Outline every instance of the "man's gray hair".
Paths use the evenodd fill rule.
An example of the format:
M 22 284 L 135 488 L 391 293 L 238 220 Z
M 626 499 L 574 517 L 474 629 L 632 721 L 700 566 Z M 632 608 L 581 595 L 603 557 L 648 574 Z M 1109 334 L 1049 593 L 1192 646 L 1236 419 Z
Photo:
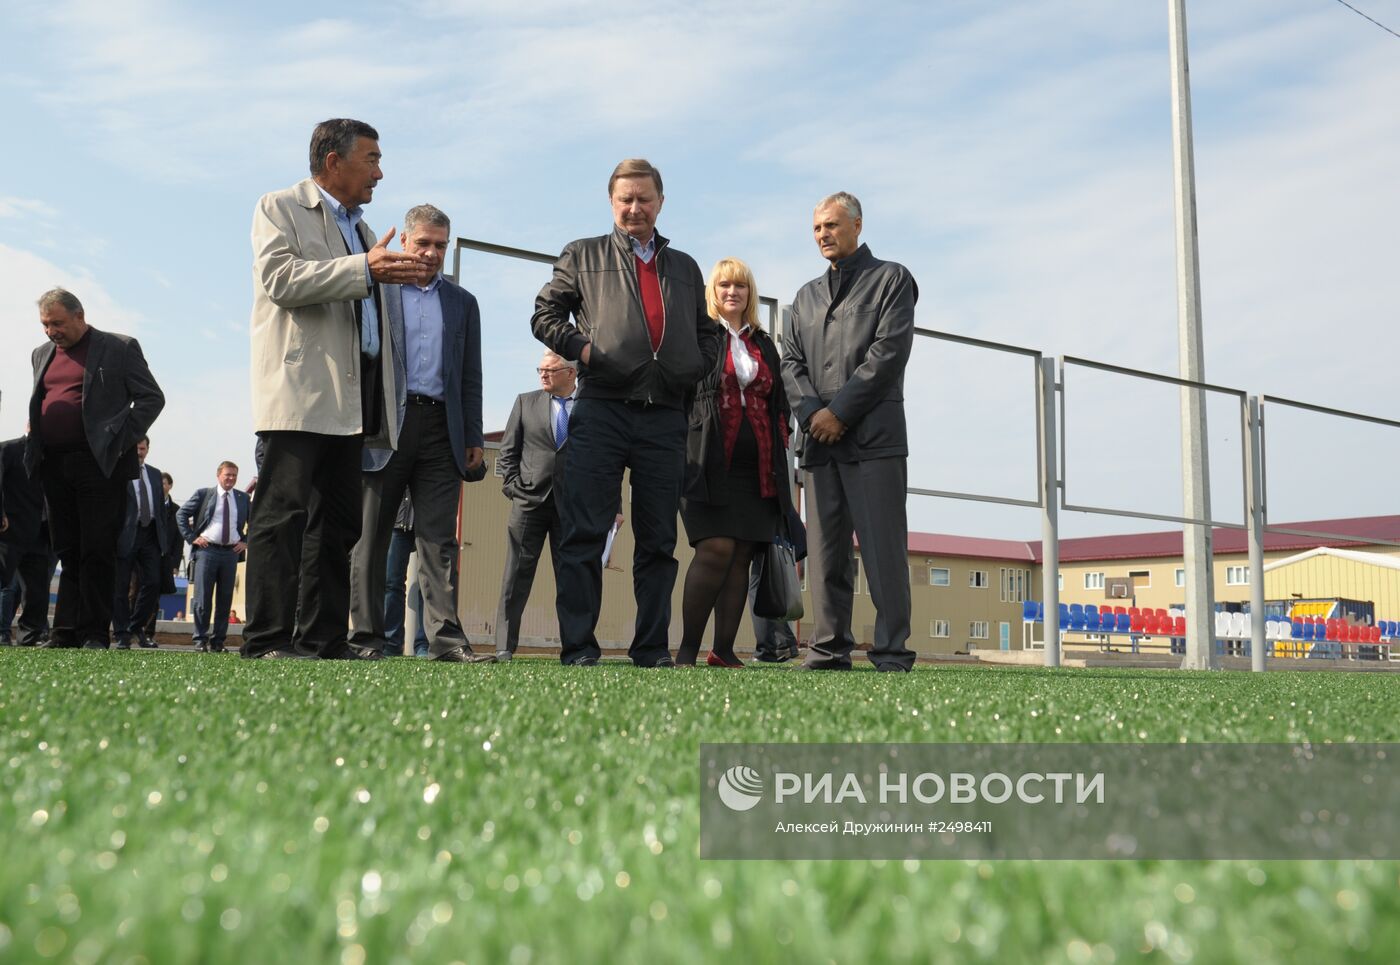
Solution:
M 853 195 L 847 192 L 841 191 L 827 196 L 820 201 L 816 208 L 824 207 L 830 204 L 838 204 L 843 207 L 852 218 L 856 220 L 862 219 L 862 209 L 859 200 Z
M 561 366 L 572 369 L 576 371 L 579 365 L 577 361 L 567 359 L 552 350 L 546 350 L 545 355 L 556 359 Z
M 59 305 L 68 312 L 74 314 L 83 313 L 83 307 L 79 299 L 69 291 L 61 287 L 54 287 L 42 295 L 38 300 L 37 305 L 41 311 L 47 310 L 55 305 Z
M 444 227 L 451 234 L 450 220 L 446 214 L 435 206 L 424 203 L 410 208 L 404 217 L 404 233 L 411 234 L 414 228 L 420 225 L 430 225 Z

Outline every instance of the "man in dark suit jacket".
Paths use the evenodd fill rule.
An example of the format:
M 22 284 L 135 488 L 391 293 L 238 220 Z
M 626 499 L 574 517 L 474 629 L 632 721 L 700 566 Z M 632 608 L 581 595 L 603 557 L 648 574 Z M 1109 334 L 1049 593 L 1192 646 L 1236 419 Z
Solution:
M 391 648 L 384 627 L 386 561 L 392 528 L 405 488 L 411 492 L 423 603 L 431 659 L 450 662 L 485 662 L 494 660 L 494 654 L 473 654 L 457 614 L 459 575 L 456 521 L 461 482 L 484 476 L 480 316 L 475 297 L 440 274 L 450 237 L 450 223 L 443 211 L 425 203 L 406 212 L 401 242 L 405 252 L 422 260 L 429 269 L 422 283 L 388 288 L 385 300 L 397 398 L 397 449 L 365 447 L 361 463 L 364 470 L 361 534 L 351 557 L 351 645 L 364 657 L 382 656 Z
M 193 643 L 197 651 L 224 652 L 238 562 L 246 549 L 246 537 L 251 501 L 246 493 L 236 489 L 239 467 L 230 461 L 223 461 L 216 470 L 217 486 L 198 489 L 177 511 L 176 517 L 181 537 L 192 546 L 191 555 L 194 565 L 193 624 Z M 211 635 L 211 601 L 213 606 Z
M 136 339 L 90 328 L 79 299 L 67 290 L 55 288 L 39 298 L 39 313 L 48 341 L 34 350 L 32 357 L 34 378 L 30 404 L 31 432 L 26 441 L 25 466 L 31 476 L 40 476 L 47 501 L 51 541 L 62 566 L 50 646 L 107 649 L 115 588 L 116 548 L 127 485 L 139 469 L 135 448 L 165 404 Z
M 37 646 L 48 629 L 49 590 L 56 562 L 50 546 L 43 491 L 38 479 L 31 479 L 24 467 L 25 437 L 20 437 L 0 443 L 0 517 L 0 587 L 9 587 L 17 575 L 21 610 L 17 623 L 19 631 L 15 639 L 19 646 Z
M 808 491 L 808 563 L 815 612 L 814 631 L 803 669 L 848 671 L 855 642 L 851 630 L 854 566 L 852 530 L 857 538 L 877 615 L 870 659 L 880 671 L 909 671 L 915 655 L 906 645 L 910 633 L 911 603 L 907 556 L 906 488 L 908 443 L 903 402 L 903 376 L 912 349 L 917 284 L 904 266 L 876 259 L 859 239 L 863 221 L 859 200 L 844 192 L 826 197 L 814 211 L 814 237 L 830 268 L 798 291 L 785 337 L 783 373 L 791 408 L 804 435 L 801 456 Z
M 159 471 L 146 463 L 150 440 L 144 435 L 136 444 L 136 454 L 140 468 L 136 477 L 126 488 L 125 514 L 117 548 L 116 589 L 113 605 L 113 625 L 117 649 L 130 649 L 133 635 L 141 648 L 156 648 L 156 642 L 146 634 L 146 627 L 159 602 L 163 551 L 168 537 L 162 504 L 163 494 Z M 137 587 L 134 604 L 131 599 L 130 588 L 133 572 L 136 576 Z
M 577 383 L 577 365 L 547 350 L 537 368 L 541 389 L 518 395 L 503 432 L 498 460 L 499 473 L 503 476 L 502 491 L 512 502 L 507 528 L 507 554 L 495 626 L 497 660 L 510 660 L 517 648 L 522 617 L 547 536 L 557 583 L 560 518 L 554 491 L 562 473 L 569 418 Z

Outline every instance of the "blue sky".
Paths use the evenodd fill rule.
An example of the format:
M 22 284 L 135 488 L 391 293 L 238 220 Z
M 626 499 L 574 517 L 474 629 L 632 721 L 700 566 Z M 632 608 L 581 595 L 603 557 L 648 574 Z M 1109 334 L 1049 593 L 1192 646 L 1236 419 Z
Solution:
M 358 116 L 380 129 L 386 177 L 365 217 L 381 233 L 414 203 L 431 200 L 454 218 L 454 234 L 542 251 L 609 228 L 605 178 L 620 157 L 648 156 L 667 179 L 660 229 L 707 268 L 724 255 L 748 260 L 763 292 L 785 301 L 824 266 L 809 238 L 812 203 L 835 189 L 856 192 L 866 207 L 864 238 L 878 256 L 908 264 L 921 285 L 920 325 L 1174 374 L 1176 339 L 1166 4 L 1057 0 L 1000 3 L 656 2 L 636 10 L 545 0 L 527 4 L 441 0 L 324 6 L 75 1 L 23 6 L 4 1 L 6 56 L 0 66 L 7 148 L 0 160 L 0 289 L 7 334 L 0 360 L 0 435 L 21 431 L 30 349 L 41 340 L 34 299 L 53 283 L 78 292 L 93 324 L 139 336 L 169 401 L 153 432 L 152 462 L 175 475 L 177 496 L 208 483 L 222 458 L 252 467 L 247 374 L 251 211 L 258 196 L 304 177 L 309 130 L 325 116 Z M 1397 171 L 1400 167 L 1400 42 L 1330 0 L 1199 0 L 1189 7 L 1208 378 L 1222 384 L 1383 415 L 1395 413 Z M 1031 495 L 1030 369 L 920 340 L 909 375 L 912 485 Z M 1069 483 L 1078 500 L 1165 512 L 1179 511 L 1174 396 L 1073 372 Z M 1281 411 L 1269 422 L 1272 519 L 1391 512 L 1397 433 L 1360 432 Z M 488 429 L 499 428 L 539 355 L 527 322 L 546 267 L 471 256 L 462 280 L 483 302 Z M 913 497 L 910 524 L 921 530 L 1036 538 L 1037 513 Z M 1228 404 L 1211 407 L 1217 514 L 1239 519 L 1238 430 Z M 1066 515 L 1066 534 L 1157 527 Z M 1400 0 L 1368 0 L 1363 10 L 1400 25 Z

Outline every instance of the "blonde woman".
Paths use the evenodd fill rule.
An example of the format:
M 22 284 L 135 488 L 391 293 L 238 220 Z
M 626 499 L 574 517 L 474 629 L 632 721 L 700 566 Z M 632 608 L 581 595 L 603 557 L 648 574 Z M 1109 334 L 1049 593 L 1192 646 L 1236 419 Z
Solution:
M 682 519 L 695 554 L 685 578 L 683 602 L 683 638 L 675 663 L 694 666 L 711 612 L 715 622 L 713 645 L 706 662 L 711 666 L 744 667 L 733 652 L 734 641 L 747 605 L 750 564 L 754 552 L 774 540 L 779 522 L 792 503 L 785 455 L 789 429 L 789 408 L 782 384 L 778 349 L 758 324 L 758 295 L 751 270 L 738 259 L 723 259 L 712 268 L 706 288 L 707 312 L 724 328 L 724 343 L 715 368 L 700 382 L 691 414 L 687 447 L 686 486 L 681 505 Z

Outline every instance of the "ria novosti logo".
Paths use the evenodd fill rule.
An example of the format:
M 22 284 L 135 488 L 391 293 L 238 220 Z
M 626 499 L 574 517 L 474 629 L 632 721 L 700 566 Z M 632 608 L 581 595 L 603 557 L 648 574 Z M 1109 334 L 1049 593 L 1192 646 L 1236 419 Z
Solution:
M 762 778 L 756 770 L 744 765 L 735 765 L 723 772 L 718 782 L 718 794 L 723 804 L 731 810 L 741 812 L 750 810 L 758 804 L 762 798 L 763 786 Z

